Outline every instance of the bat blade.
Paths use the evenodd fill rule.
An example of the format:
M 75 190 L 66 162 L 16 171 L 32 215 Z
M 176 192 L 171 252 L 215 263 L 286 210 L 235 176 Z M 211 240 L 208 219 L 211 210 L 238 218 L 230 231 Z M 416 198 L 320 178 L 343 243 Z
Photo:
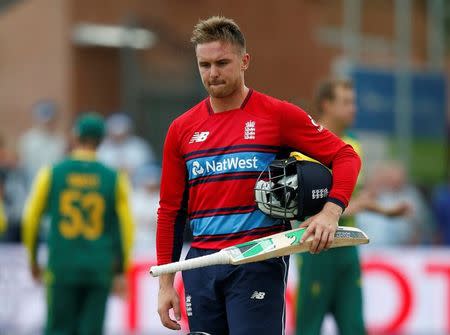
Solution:
M 300 241 L 307 228 L 298 228 L 248 242 L 224 249 L 231 257 L 231 264 L 235 265 L 264 260 L 271 258 L 309 251 L 310 246 L 313 240 L 312 236 L 302 243 Z M 369 239 L 364 232 L 357 228 L 340 226 L 336 231 L 331 248 L 359 245 L 369 243 Z
M 171 273 L 202 267 L 221 264 L 231 264 L 236 265 L 264 260 L 296 253 L 308 251 L 313 240 L 313 237 L 309 237 L 305 242 L 300 243 L 301 238 L 305 232 L 306 228 L 297 228 L 233 246 L 223 249 L 216 253 L 192 259 L 151 267 L 150 271 L 151 275 L 155 277 L 162 274 Z M 336 232 L 331 248 L 359 245 L 369 243 L 369 239 L 363 231 L 357 228 L 339 226 Z

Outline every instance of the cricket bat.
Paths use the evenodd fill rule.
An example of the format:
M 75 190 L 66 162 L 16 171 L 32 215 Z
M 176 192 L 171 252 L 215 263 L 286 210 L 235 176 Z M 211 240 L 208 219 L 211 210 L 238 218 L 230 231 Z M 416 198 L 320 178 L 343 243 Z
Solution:
M 223 249 L 216 253 L 208 255 L 158 266 L 152 266 L 150 270 L 150 274 L 155 277 L 165 274 L 202 267 L 221 264 L 228 264 L 237 265 L 246 263 L 255 262 L 296 253 L 309 251 L 310 246 L 313 240 L 313 235 L 301 244 L 300 241 L 307 228 L 297 228 L 233 246 Z M 339 226 L 335 233 L 331 248 L 360 245 L 369 243 L 369 237 L 360 229 L 351 227 Z

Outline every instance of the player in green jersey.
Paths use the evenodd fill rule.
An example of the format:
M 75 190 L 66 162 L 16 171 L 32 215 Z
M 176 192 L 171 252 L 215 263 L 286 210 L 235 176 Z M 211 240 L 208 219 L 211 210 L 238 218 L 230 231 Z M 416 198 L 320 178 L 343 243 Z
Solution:
M 324 317 L 328 314 L 332 314 L 335 320 L 340 334 L 347 335 L 357 335 L 366 333 L 363 318 L 363 306 L 361 284 L 361 272 L 360 263 L 356 246 L 332 249 L 318 254 L 303 253 L 298 255 L 297 259 L 299 268 L 299 288 L 297 298 L 297 314 L 296 331 L 298 335 L 319 335 Z M 342 80 L 329 80 L 321 84 L 316 94 L 316 119 L 320 124 L 340 137 L 347 143 L 353 146 L 354 150 L 362 157 L 360 145 L 356 138 L 348 132 L 348 128 L 352 125 L 356 111 L 355 104 L 355 95 L 351 81 Z M 392 216 L 404 215 L 409 209 L 405 203 L 393 208 L 384 208 L 379 206 L 375 198 L 363 190 L 359 190 L 361 186 L 360 177 L 354 194 L 348 206 L 341 217 L 338 225 L 345 226 L 354 226 L 354 214 L 364 210 L 368 210 L 385 215 Z
M 125 175 L 105 166 L 96 160 L 96 149 L 104 135 L 104 122 L 101 116 L 92 113 L 83 115 L 77 120 L 74 129 L 77 144 L 69 157 L 50 167 L 42 168 L 35 180 L 24 211 L 23 220 L 23 240 L 29 255 L 29 262 L 32 275 L 35 280 L 43 280 L 47 287 L 47 320 L 45 334 L 102 334 L 106 303 L 114 280 L 120 277 L 128 266 L 133 237 L 133 225 L 128 201 L 129 183 Z M 41 218 L 46 215 L 50 218 L 50 226 L 47 243 L 48 247 L 48 258 L 46 270 L 42 271 L 37 261 L 37 239 Z
M 4 210 L 3 201 L 0 197 L 0 236 L 6 231 L 7 225 L 7 221 L 5 212 Z
M 1 169 L 0 167 L 0 242 L 2 239 L 2 235 L 6 232 L 7 228 L 7 216 L 5 210 L 4 202 L 5 196 L 5 186 L 6 172 Z M 0 137 L 0 152 L 2 149 L 2 141 Z

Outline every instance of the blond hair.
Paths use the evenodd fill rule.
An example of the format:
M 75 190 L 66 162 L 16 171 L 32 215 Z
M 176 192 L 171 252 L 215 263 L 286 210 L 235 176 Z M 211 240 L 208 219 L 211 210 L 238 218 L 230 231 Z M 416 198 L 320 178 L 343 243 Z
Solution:
M 320 119 L 324 113 L 323 108 L 323 103 L 326 101 L 333 101 L 336 97 L 336 88 L 341 87 L 347 89 L 353 89 L 353 84 L 351 80 L 343 79 L 329 79 L 320 83 L 314 97 L 313 118 Z
M 217 41 L 228 42 L 239 47 L 245 53 L 246 45 L 245 38 L 239 27 L 234 20 L 221 16 L 213 16 L 200 21 L 196 24 L 192 33 L 191 41 L 195 47 L 199 44 L 207 43 Z

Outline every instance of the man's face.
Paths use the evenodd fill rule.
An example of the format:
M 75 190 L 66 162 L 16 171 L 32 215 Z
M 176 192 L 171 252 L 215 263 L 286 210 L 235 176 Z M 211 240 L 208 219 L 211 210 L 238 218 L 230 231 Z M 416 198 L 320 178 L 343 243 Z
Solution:
M 217 41 L 197 45 L 196 50 L 197 63 L 203 84 L 210 96 L 216 98 L 223 98 L 232 94 L 243 85 L 244 79 L 244 71 L 248 68 L 249 60 L 249 54 L 241 52 L 239 47 L 227 42 Z
M 344 127 L 350 127 L 353 123 L 355 116 L 356 112 L 355 99 L 355 94 L 353 89 L 342 86 L 336 86 L 335 89 L 335 99 L 327 103 L 326 109 L 327 107 L 326 113 L 332 116 L 335 121 L 340 123 Z

